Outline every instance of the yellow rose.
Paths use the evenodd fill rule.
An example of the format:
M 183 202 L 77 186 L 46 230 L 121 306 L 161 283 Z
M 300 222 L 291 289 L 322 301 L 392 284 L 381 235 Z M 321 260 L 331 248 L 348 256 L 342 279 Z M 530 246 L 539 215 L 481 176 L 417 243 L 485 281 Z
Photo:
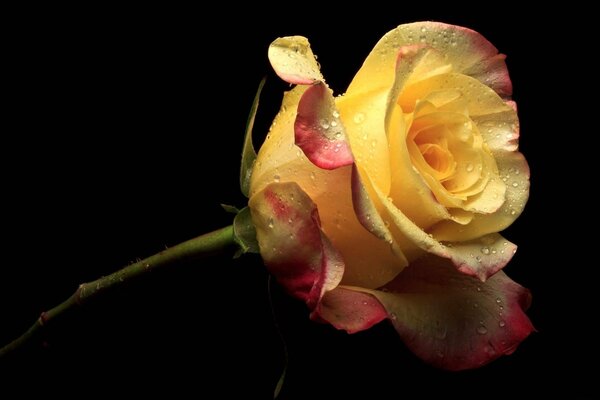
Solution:
M 517 247 L 498 234 L 519 216 L 528 198 L 529 172 L 525 158 L 518 151 L 519 126 L 515 103 L 510 100 L 512 87 L 503 57 L 489 41 L 470 29 L 438 23 L 424 22 L 402 25 L 385 35 L 371 52 L 344 95 L 335 97 L 324 81 L 307 39 L 299 36 L 279 38 L 269 48 L 270 63 L 281 78 L 297 86 L 285 94 L 283 104 L 258 155 L 250 180 L 250 207 L 264 263 L 290 293 L 308 303 L 312 317 L 353 333 L 388 318 L 415 354 L 435 365 L 450 369 L 472 368 L 512 351 L 534 329 L 523 311 L 529 305 L 529 292 L 509 279 L 500 269 L 510 260 Z

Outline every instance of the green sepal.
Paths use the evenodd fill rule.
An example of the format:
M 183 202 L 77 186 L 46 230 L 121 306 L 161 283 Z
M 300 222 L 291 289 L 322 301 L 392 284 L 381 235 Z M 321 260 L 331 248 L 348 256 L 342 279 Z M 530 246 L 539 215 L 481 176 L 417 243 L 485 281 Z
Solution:
M 231 205 L 225 204 L 222 203 L 221 206 L 227 213 L 236 214 L 237 214 L 241 211 L 236 207 Z
M 234 241 L 240 246 L 234 257 L 236 258 L 245 253 L 258 253 L 260 252 L 256 236 L 256 231 L 251 219 L 250 209 L 247 206 L 238 213 L 234 219 L 233 225 L 234 235 Z
M 258 87 L 249 115 L 246 127 L 242 156 L 240 172 L 240 187 L 244 196 L 249 197 L 250 178 L 251 178 L 252 171 L 257 155 L 252 142 L 252 132 L 257 111 L 261 92 L 266 80 L 265 76 L 261 81 Z

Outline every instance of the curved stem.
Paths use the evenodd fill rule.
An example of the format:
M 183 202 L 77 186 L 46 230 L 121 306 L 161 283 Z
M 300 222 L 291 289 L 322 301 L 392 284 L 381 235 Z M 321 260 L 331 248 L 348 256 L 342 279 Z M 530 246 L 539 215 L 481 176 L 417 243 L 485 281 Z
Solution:
M 143 260 L 139 261 L 109 275 L 90 282 L 81 284 L 73 294 L 65 301 L 51 309 L 42 313 L 32 326 L 19 337 L 0 349 L 0 357 L 5 356 L 19 349 L 36 338 L 51 321 L 71 310 L 81 306 L 91 299 L 98 297 L 110 289 L 123 285 L 139 276 L 177 262 L 199 258 L 224 252 L 235 245 L 232 225 L 227 227 L 205 234 L 162 251 Z

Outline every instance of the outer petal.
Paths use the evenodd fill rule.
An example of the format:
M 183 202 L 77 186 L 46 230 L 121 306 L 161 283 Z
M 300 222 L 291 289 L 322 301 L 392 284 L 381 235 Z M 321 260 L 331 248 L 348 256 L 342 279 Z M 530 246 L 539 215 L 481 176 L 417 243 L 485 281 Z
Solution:
M 475 279 L 458 273 L 444 260 L 434 257 L 426 257 L 407 269 L 382 291 L 372 291 L 387 310 L 394 326 L 409 348 L 418 356 L 430 364 L 450 370 L 460 370 L 478 367 L 504 355 L 511 354 L 516 348 L 534 329 L 524 312 L 529 306 L 531 297 L 529 291 L 508 278 L 503 272 L 499 272 L 483 284 Z
M 334 247 L 320 228 L 320 222 L 316 206 L 297 184 L 291 183 L 272 183 L 251 198 L 249 204 L 256 229 L 261 254 L 268 268 L 291 295 L 303 300 L 311 307 L 315 307 L 325 292 L 334 289 L 342 279 L 344 264 L 340 253 Z
M 392 199 L 386 197 L 373 187 L 368 177 L 364 174 L 360 174 L 360 180 L 353 180 L 353 192 L 356 198 L 355 202 L 367 203 L 372 202 L 373 208 L 378 210 L 382 218 L 388 218 L 393 228 L 394 236 L 409 260 L 413 260 L 421 256 L 423 251 L 445 258 L 450 259 L 458 270 L 467 275 L 475 276 L 484 281 L 505 266 L 512 257 L 517 247 L 497 234 L 491 234 L 468 241 L 456 242 L 444 244 L 440 242 L 420 228 L 395 206 Z M 356 185 L 363 185 L 370 189 L 362 189 Z M 374 197 L 363 198 L 370 195 L 370 193 L 376 193 Z M 422 251 L 416 252 L 414 246 Z M 369 225 L 365 224 L 368 230 Z M 410 245 L 414 247 L 406 247 Z
M 268 52 L 268 57 L 274 70 L 281 79 L 293 84 L 311 84 L 317 81 L 322 81 L 323 77 L 315 57 L 306 38 L 301 36 L 291 36 L 276 39 L 270 46 Z
M 268 135 L 258 154 L 251 178 L 250 197 L 254 196 L 271 183 L 296 182 L 318 207 L 322 229 L 334 245 L 343 255 L 345 262 L 343 284 L 372 288 L 381 286 L 393 279 L 406 263 L 394 255 L 388 243 L 375 237 L 360 224 L 353 210 L 351 187 L 351 167 L 347 166 L 333 170 L 324 170 L 310 162 L 300 148 L 294 144 L 294 123 L 299 102 L 303 94 L 307 90 L 307 86 L 298 86 L 285 94 L 282 106 L 272 125 Z
M 389 193 L 392 175 L 390 170 L 389 147 L 386 131 L 386 122 L 384 113 L 388 100 L 388 90 L 382 90 L 373 92 L 354 95 L 349 94 L 335 99 L 345 125 L 347 136 L 356 164 L 365 170 L 369 171 L 370 177 L 377 188 L 385 193 Z
M 308 159 L 320 168 L 333 169 L 353 163 L 353 157 L 348 144 L 344 127 L 339 119 L 339 115 L 331 92 L 322 81 L 307 89 L 299 102 L 295 124 L 295 143 L 301 148 Z
M 389 222 L 384 221 L 379 211 L 369 195 L 366 187 L 361 180 L 359 171 L 355 165 L 352 171 L 352 196 L 354 211 L 360 222 L 366 229 L 378 238 L 390 244 L 392 250 L 405 266 L 408 265 L 408 260 L 399 245 L 389 227 Z
M 388 317 L 388 313 L 379 301 L 371 294 L 355 291 L 348 288 L 340 287 L 326 293 L 321 302 L 311 315 L 312 319 L 329 323 L 338 329 L 346 330 L 349 333 L 353 333 L 367 329 Z
M 348 90 L 349 93 L 357 93 L 375 90 L 382 87 L 389 88 L 394 80 L 395 61 L 399 50 L 402 46 L 423 45 L 437 50 L 444 55 L 445 62 L 451 65 L 453 72 L 469 74 L 495 90 L 502 96 L 507 96 L 511 94 L 510 79 L 502 56 L 499 56 L 496 48 L 480 34 L 467 28 L 434 22 L 417 22 L 400 26 L 386 34 L 376 45 L 353 80 Z

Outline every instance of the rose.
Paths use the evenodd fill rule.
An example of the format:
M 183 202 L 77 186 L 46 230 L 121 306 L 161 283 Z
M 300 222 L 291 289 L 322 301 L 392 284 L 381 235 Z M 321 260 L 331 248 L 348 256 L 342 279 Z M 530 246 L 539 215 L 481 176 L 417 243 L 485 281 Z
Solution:
M 261 254 L 268 268 L 291 294 L 307 302 L 313 319 L 328 322 L 340 329 L 356 333 L 388 317 L 409 347 L 425 361 L 447 369 L 473 368 L 510 352 L 534 329 L 524 312 L 531 300 L 528 291 L 508 278 L 500 269 L 510 260 L 517 247 L 496 233 L 510 225 L 522 211 L 528 197 L 529 171 L 524 157 L 517 151 L 518 125 L 515 103 L 510 100 L 512 88 L 503 56 L 483 37 L 470 29 L 438 23 L 423 22 L 403 25 L 385 35 L 373 49 L 343 96 L 333 97 L 322 76 L 307 39 L 297 36 L 276 39 L 269 48 L 269 59 L 279 77 L 297 86 L 286 93 L 280 110 L 259 153 L 251 175 L 249 204 Z

